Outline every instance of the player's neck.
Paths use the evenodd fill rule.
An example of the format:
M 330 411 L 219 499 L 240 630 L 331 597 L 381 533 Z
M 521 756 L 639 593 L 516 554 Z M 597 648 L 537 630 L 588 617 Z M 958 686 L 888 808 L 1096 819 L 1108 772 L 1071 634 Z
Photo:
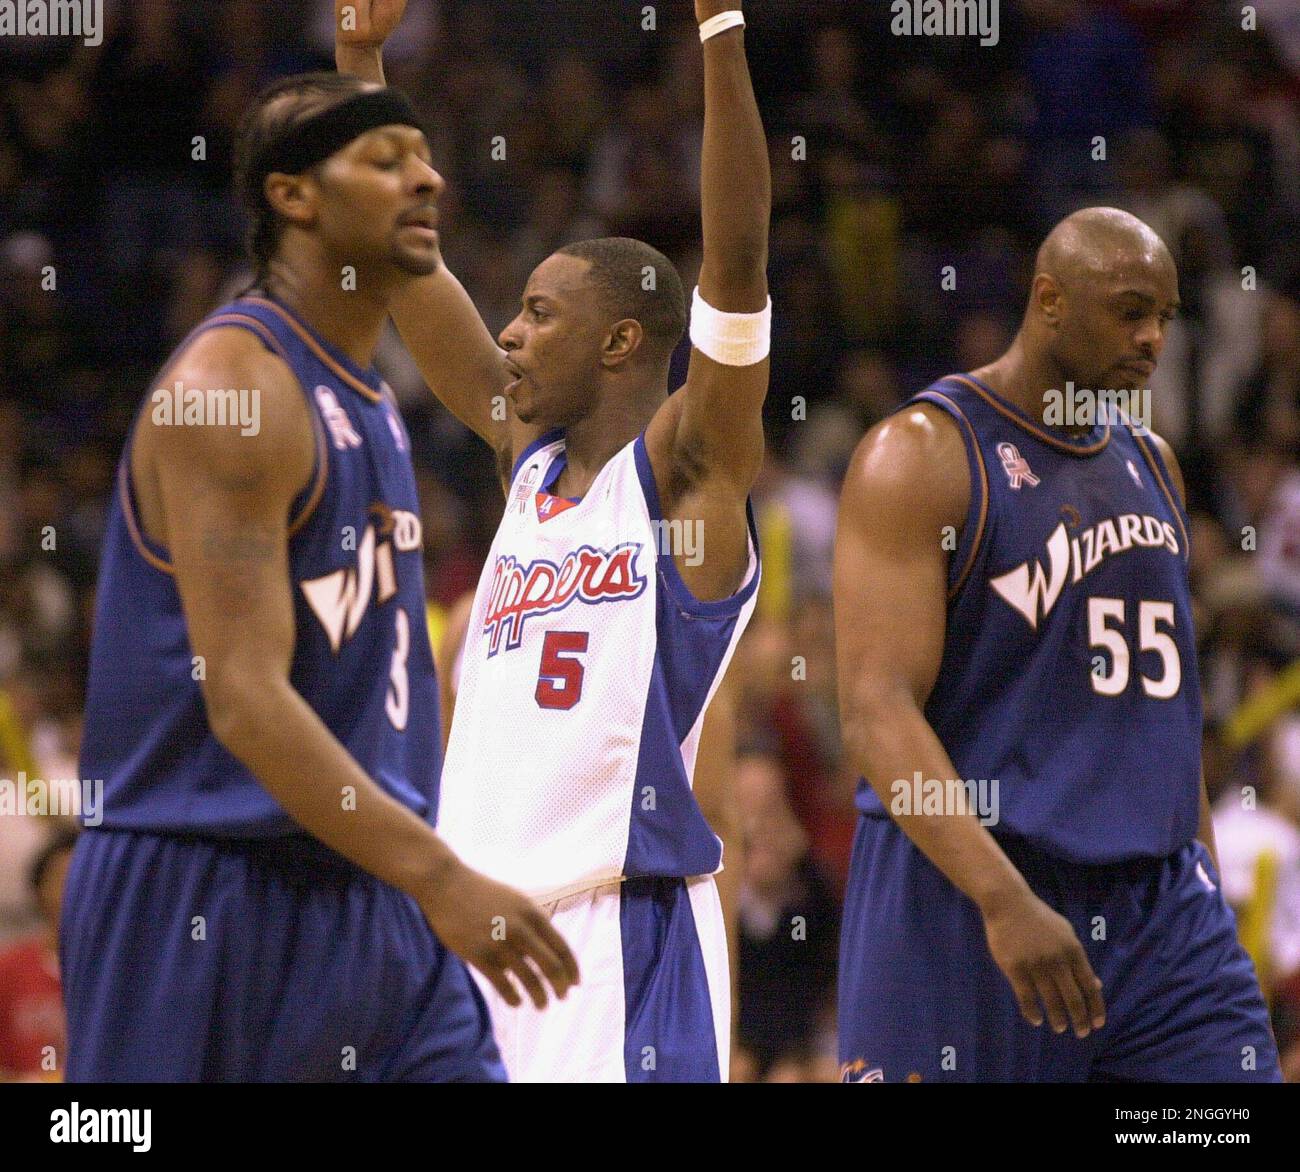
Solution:
M 1024 346 L 1022 336 L 1017 336 L 1009 350 L 994 362 L 971 373 L 1041 426 L 1074 438 L 1087 434 L 1092 427 L 1058 427 L 1045 424 L 1044 419 L 1047 392 L 1055 387 L 1058 391 L 1065 386 L 1065 376 L 1046 355 L 1035 356 Z
M 263 287 L 273 298 L 288 307 L 320 336 L 362 368 L 371 366 L 387 314 L 387 298 L 377 299 L 355 290 L 343 290 L 336 274 L 320 266 L 292 266 L 274 263 Z
M 643 431 L 653 417 L 655 404 L 647 405 L 644 395 L 619 393 L 603 395 L 598 409 L 565 429 L 565 447 L 566 465 L 557 483 L 557 495 L 568 497 L 583 497 L 605 464 Z

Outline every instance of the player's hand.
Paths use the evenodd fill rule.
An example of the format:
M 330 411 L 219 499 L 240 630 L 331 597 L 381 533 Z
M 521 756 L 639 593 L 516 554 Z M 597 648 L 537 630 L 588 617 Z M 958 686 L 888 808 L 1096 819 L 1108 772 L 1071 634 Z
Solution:
M 346 45 L 357 48 L 380 48 L 399 23 L 406 5 L 406 0 L 335 0 L 335 36 L 337 45 Z
M 1035 1027 L 1043 1025 L 1043 1008 L 1054 1031 L 1060 1034 L 1070 1025 L 1079 1039 L 1105 1024 L 1105 1009 L 1099 982 L 1070 923 L 1026 888 L 1022 894 L 985 915 L 986 938 L 993 959 L 1012 985 L 1022 1016 Z
M 517 982 L 525 989 L 538 1009 L 545 1008 L 549 998 L 542 977 L 560 999 L 580 980 L 577 962 L 569 947 L 538 906 L 520 892 L 490 879 L 457 862 L 450 876 L 416 899 L 434 931 L 447 947 L 480 971 L 509 1005 L 518 1006 L 522 999 L 513 982 Z

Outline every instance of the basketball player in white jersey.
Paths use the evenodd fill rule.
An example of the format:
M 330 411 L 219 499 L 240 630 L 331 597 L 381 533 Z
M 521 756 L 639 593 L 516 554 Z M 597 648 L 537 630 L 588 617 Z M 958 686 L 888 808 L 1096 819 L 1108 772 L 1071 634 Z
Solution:
M 439 831 L 470 866 L 517 885 L 543 905 L 578 957 L 584 982 L 547 1012 L 507 1005 L 508 987 L 485 988 L 503 1058 L 512 1079 L 526 1081 L 726 1081 L 731 1020 L 725 935 L 715 882 L 722 851 L 691 790 L 703 716 L 753 609 L 760 565 L 748 494 L 763 459 L 762 404 L 767 390 L 771 306 L 765 278 L 770 197 L 767 143 L 751 87 L 737 0 L 695 0 L 704 57 L 705 105 L 702 168 L 703 261 L 690 315 L 691 358 L 686 383 L 669 395 L 669 360 L 687 322 L 685 295 L 671 262 L 646 244 L 616 237 L 562 248 L 535 269 L 523 293 L 521 311 L 494 343 L 465 292 L 443 266 L 391 306 L 395 322 L 429 384 L 448 408 L 494 447 L 507 496 L 505 514 L 486 562 L 469 620 L 442 791 Z M 339 0 L 339 69 L 381 83 L 380 47 L 400 16 L 401 2 Z

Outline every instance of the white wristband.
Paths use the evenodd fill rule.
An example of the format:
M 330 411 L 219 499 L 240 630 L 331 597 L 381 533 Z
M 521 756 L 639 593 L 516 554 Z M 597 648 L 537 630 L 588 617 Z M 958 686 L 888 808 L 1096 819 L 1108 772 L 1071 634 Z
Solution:
M 743 12 L 739 10 L 729 10 L 718 14 L 702 22 L 699 27 L 700 40 L 703 42 L 733 27 L 745 25 Z
M 689 333 L 692 344 L 709 358 L 723 365 L 746 366 L 758 363 L 768 356 L 770 348 L 772 302 L 769 295 L 765 309 L 754 313 L 731 313 L 718 310 L 704 301 L 697 285 L 694 289 Z

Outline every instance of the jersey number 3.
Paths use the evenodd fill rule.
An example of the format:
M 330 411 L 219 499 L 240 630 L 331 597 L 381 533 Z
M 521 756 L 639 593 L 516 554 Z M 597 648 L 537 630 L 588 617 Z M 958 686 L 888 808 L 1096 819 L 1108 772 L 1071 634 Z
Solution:
M 1125 620 L 1125 603 L 1123 599 L 1092 597 L 1088 603 L 1089 642 L 1091 648 L 1104 648 L 1109 652 L 1111 663 L 1110 671 L 1106 673 L 1104 656 L 1094 656 L 1091 680 L 1094 691 L 1104 696 L 1118 696 L 1128 686 L 1130 674 L 1130 651 L 1124 632 L 1109 625 L 1112 620 L 1122 628 Z M 1157 679 L 1138 673 L 1145 695 L 1157 699 L 1169 699 L 1178 694 L 1181 684 L 1181 664 L 1178 647 L 1172 637 L 1156 627 L 1158 623 L 1174 628 L 1174 608 L 1172 603 L 1144 600 L 1138 603 L 1138 650 L 1157 653 L 1163 664 L 1162 673 Z
M 585 665 L 573 656 L 588 651 L 589 631 L 547 631 L 544 638 L 538 681 L 534 695 L 540 707 L 549 709 L 568 710 L 573 708 L 581 698 Z

